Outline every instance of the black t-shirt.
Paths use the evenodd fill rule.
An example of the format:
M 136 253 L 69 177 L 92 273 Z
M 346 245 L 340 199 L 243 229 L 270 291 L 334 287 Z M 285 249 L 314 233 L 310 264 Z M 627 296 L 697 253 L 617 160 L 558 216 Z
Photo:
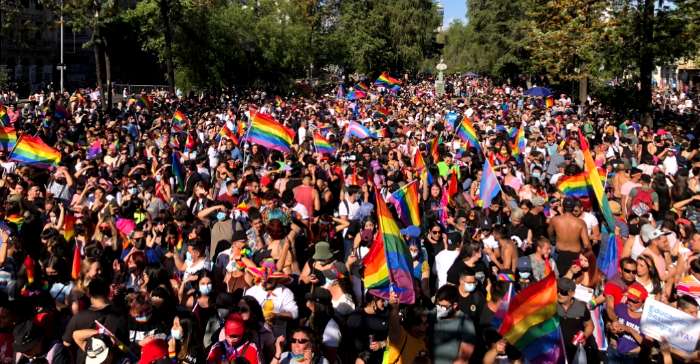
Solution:
M 65 342 L 73 344 L 74 342 L 72 336 L 74 331 L 84 329 L 96 329 L 95 321 L 98 321 L 114 334 L 117 338 L 123 342 L 128 342 L 128 335 L 127 322 L 124 315 L 110 305 L 108 305 L 100 310 L 96 310 L 88 309 L 80 312 L 71 318 L 66 327 L 62 339 Z M 77 362 L 81 363 L 85 361 L 85 352 L 78 350 L 77 358 Z
M 478 322 L 481 313 L 486 303 L 485 299 L 482 293 L 475 290 L 466 297 L 460 296 L 458 302 L 460 310 L 474 322 Z
M 582 331 L 584 328 L 584 323 L 591 320 L 590 313 L 586 307 L 586 304 L 578 300 L 574 300 L 569 309 L 565 311 L 561 304 L 557 304 L 557 314 L 560 318 L 561 330 L 564 342 L 568 344 L 572 342 L 573 338 L 578 331 Z
M 459 285 L 460 274 L 468 268 L 462 259 L 457 259 L 453 264 L 448 270 L 447 275 L 447 282 L 455 285 Z M 483 261 L 480 260 L 475 263 L 475 266 L 471 268 L 478 272 L 487 272 L 487 267 Z
M 375 314 L 367 314 L 362 308 L 350 314 L 347 320 L 346 325 L 349 333 L 353 333 L 355 335 L 347 335 L 352 337 L 353 343 L 353 348 L 357 353 L 369 350 L 369 335 L 374 335 L 374 340 L 379 341 L 386 340 L 388 333 L 388 316 L 386 312 Z M 370 357 L 369 363 L 381 363 L 383 354 L 382 350 L 373 353 Z

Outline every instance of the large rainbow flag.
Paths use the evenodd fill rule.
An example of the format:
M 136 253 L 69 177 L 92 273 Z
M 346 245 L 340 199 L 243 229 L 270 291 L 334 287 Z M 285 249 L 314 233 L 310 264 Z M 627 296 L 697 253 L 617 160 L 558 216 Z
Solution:
M 178 110 L 173 114 L 172 121 L 172 130 L 175 132 L 182 132 L 189 124 L 189 120 L 185 114 L 182 111 Z
M 512 299 L 504 319 L 499 329 L 499 333 L 512 345 L 520 350 L 527 362 L 535 364 L 544 364 L 565 363 L 566 355 L 563 344 L 557 312 L 557 285 L 555 275 L 550 273 L 546 278 L 525 288 Z
M 385 86 L 389 88 L 392 88 L 396 86 L 400 86 L 401 82 L 399 80 L 392 77 L 386 72 L 382 72 L 375 82 L 375 85 L 380 85 Z
M 30 165 L 42 168 L 57 167 L 61 160 L 61 153 L 57 150 L 44 143 L 39 137 L 27 135 L 23 135 L 17 142 L 14 151 L 10 154 L 10 159 L 14 160 L 21 164 Z
M 329 154 L 336 154 L 336 148 L 325 138 L 316 131 L 313 135 L 314 144 L 318 153 Z
M 415 294 L 413 286 L 411 256 L 407 246 L 402 237 L 400 231 L 379 191 L 375 191 L 379 229 L 367 255 L 362 259 L 365 267 L 363 279 L 366 288 L 373 294 L 388 299 L 392 291 L 398 295 L 400 303 L 413 304 L 415 300 Z
M 470 120 L 465 116 L 455 131 L 457 136 L 464 142 L 480 151 L 480 146 L 477 133 L 472 124 Z
M 527 143 L 527 139 L 525 137 L 524 127 L 522 126 L 518 128 L 513 141 L 511 153 L 514 158 L 519 161 L 522 161 L 522 157 L 525 152 L 526 147 Z
M 491 166 L 487 158 L 484 162 L 480 184 L 479 190 L 480 192 L 480 200 L 482 201 L 484 209 L 490 207 L 492 200 L 501 192 L 501 188 L 496 175 Z
M 5 126 L 6 127 L 0 126 L 0 149 L 8 152 L 13 150 L 16 144 L 17 138 L 16 132 L 14 128 Z
M 561 176 L 557 184 L 558 189 L 565 195 L 572 198 L 583 198 L 588 196 L 588 184 L 586 174 L 587 173 L 583 172 L 578 174 L 570 176 Z
M 420 226 L 421 221 L 419 208 L 420 198 L 418 188 L 418 179 L 405 185 L 391 194 L 388 201 L 393 204 L 398 214 L 400 219 L 405 226 Z
M 291 146 L 294 142 L 295 132 L 276 121 L 272 116 L 258 112 L 254 113 L 251 112 L 251 125 L 246 138 L 249 143 L 255 143 L 267 148 L 277 150 L 285 153 L 290 151 Z

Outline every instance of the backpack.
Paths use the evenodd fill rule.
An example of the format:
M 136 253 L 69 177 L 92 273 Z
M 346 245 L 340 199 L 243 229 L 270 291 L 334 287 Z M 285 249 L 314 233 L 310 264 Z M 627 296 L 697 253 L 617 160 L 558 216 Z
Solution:
M 651 211 L 654 205 L 653 200 L 653 195 L 654 190 L 646 187 L 640 187 L 636 189 L 636 193 L 631 203 L 631 207 L 633 212 L 638 216 L 643 215 Z

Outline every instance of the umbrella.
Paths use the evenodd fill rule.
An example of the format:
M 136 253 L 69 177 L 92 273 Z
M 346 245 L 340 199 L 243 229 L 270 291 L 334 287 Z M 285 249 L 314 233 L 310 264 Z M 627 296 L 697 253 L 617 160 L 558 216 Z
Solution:
M 552 93 L 550 89 L 543 87 L 535 87 L 528 89 L 525 93 L 525 95 L 529 96 L 540 97 L 544 97 L 552 95 Z

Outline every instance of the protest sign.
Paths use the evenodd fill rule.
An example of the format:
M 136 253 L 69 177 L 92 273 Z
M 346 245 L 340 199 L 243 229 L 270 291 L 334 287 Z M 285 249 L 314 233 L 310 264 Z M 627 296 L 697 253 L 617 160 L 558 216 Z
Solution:
M 694 352 L 700 335 L 700 320 L 688 314 L 670 306 L 653 299 L 647 299 L 644 306 L 641 321 L 641 333 L 656 340 L 661 340 L 662 337 L 667 339 L 670 345 L 680 350 L 690 353 Z

